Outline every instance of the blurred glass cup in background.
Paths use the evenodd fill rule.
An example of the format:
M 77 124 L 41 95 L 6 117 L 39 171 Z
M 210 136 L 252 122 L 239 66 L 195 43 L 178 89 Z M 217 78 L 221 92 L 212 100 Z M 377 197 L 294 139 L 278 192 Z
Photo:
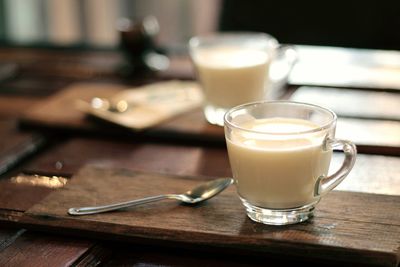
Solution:
M 232 32 L 228 33 L 221 33 L 205 36 L 199 36 L 191 38 L 189 42 L 189 47 L 190 55 L 196 71 L 197 77 L 202 87 L 205 96 L 204 111 L 205 117 L 209 123 L 223 126 L 223 117 L 226 111 L 233 107 L 244 103 L 268 99 L 271 99 L 274 88 L 279 84 L 285 83 L 289 72 L 295 61 L 295 52 L 291 46 L 280 46 L 277 40 L 273 37 L 265 33 L 249 32 Z M 282 75 L 276 79 L 272 77 L 270 71 L 272 63 L 279 60 L 286 62 L 286 74 Z

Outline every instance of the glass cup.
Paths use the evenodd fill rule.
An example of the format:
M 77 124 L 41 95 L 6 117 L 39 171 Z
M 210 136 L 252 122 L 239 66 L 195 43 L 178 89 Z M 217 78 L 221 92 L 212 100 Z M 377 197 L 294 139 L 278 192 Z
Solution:
M 337 116 L 331 111 L 315 105 L 286 101 L 274 101 L 270 102 L 256 102 L 242 105 L 229 110 L 224 117 L 225 125 L 225 135 L 232 172 L 235 180 L 238 194 L 249 216 L 252 220 L 266 224 L 277 225 L 293 224 L 307 220 L 313 215 L 313 211 L 320 198 L 339 184 L 348 174 L 354 165 L 357 153 L 355 145 L 349 141 L 334 139 Z M 328 175 L 332 152 L 337 149 L 343 151 L 345 156 L 342 166 L 333 175 Z
M 229 33 L 218 33 L 213 35 L 193 37 L 189 42 L 189 49 L 192 61 L 194 65 L 198 79 L 202 87 L 205 96 L 204 111 L 205 116 L 208 122 L 223 126 L 223 116 L 228 109 L 241 104 L 266 99 L 272 86 L 286 80 L 288 74 L 295 61 L 294 51 L 291 46 L 280 46 L 277 40 L 266 33 L 236 32 Z M 274 81 L 270 74 L 270 66 L 273 61 L 286 62 L 287 69 L 286 74 L 278 80 Z

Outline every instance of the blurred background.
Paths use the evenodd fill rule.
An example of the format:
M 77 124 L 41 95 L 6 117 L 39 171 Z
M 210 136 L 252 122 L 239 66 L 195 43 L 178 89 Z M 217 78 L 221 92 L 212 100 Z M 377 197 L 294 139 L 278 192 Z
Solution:
M 277 38 L 281 43 L 306 44 L 317 45 L 400 50 L 400 19 L 398 15 L 400 8 L 400 1 L 387 0 L 379 1 L 363 1 L 355 0 L 341 3 L 336 1 L 276 1 L 204 0 L 200 1 L 190 0 L 29 0 L 0 0 L 0 40 L 2 44 L 20 45 L 67 46 L 113 48 L 118 45 L 119 37 L 117 30 L 120 18 L 127 18 L 138 21 L 150 15 L 158 20 L 160 30 L 156 38 L 157 45 L 172 50 L 181 48 L 191 36 L 219 30 L 247 30 L 268 32 Z
M 216 0 L 191 1 L 183 0 L 169 0 L 165 1 L 155 0 L 32 0 L 28 1 L 22 0 L 0 0 L 0 39 L 3 44 L 26 45 L 75 46 L 82 47 L 86 46 L 102 48 L 112 48 L 118 45 L 119 37 L 116 29 L 125 22 L 120 18 L 129 18 L 137 22 L 150 15 L 155 17 L 158 21 L 160 31 L 156 38 L 157 45 L 174 49 L 186 41 L 191 35 L 213 31 L 216 27 L 220 1 Z

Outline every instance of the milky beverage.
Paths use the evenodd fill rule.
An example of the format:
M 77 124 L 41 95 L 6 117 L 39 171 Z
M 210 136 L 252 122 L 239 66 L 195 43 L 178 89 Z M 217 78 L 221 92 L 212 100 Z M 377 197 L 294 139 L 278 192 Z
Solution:
M 279 209 L 299 207 L 317 201 L 314 197 L 314 186 L 318 177 L 327 174 L 332 153 L 330 149 L 323 150 L 323 141 L 327 131 L 315 133 L 286 135 L 276 133 L 291 133 L 302 132 L 318 128 L 318 125 L 306 120 L 285 118 L 270 118 L 268 119 L 256 119 L 239 124 L 243 128 L 261 132 L 275 133 L 277 134 L 258 134 L 234 129 L 227 141 L 229 156 L 234 178 L 237 180 L 237 187 L 239 195 L 253 205 L 266 208 Z
M 219 46 L 214 48 L 199 49 L 193 56 L 194 62 L 196 66 L 198 76 L 203 88 L 207 103 L 215 107 L 227 109 L 240 104 L 265 99 L 265 94 L 266 82 L 268 81 L 269 57 L 267 51 L 251 50 L 247 48 L 231 46 Z

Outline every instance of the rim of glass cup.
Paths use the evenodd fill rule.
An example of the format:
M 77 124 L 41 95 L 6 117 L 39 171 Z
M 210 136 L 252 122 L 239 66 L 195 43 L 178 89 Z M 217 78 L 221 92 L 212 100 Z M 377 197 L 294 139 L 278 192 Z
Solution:
M 317 105 L 309 103 L 292 101 L 279 100 L 277 101 L 260 101 L 252 102 L 244 104 L 234 107 L 227 111 L 224 116 L 224 120 L 225 126 L 228 126 L 232 128 L 238 129 L 242 131 L 259 134 L 276 135 L 293 135 L 315 133 L 324 130 L 329 129 L 337 120 L 337 115 L 331 110 L 327 108 Z M 247 128 L 241 127 L 233 123 L 228 120 L 228 116 L 234 112 L 251 106 L 264 105 L 267 104 L 273 105 L 280 104 L 288 104 L 300 106 L 306 106 L 315 108 L 324 111 L 332 116 L 331 120 L 319 127 L 309 130 L 293 132 L 288 133 L 282 132 L 272 132 L 252 130 Z
M 217 38 L 227 38 L 232 37 L 230 38 L 245 37 L 249 38 L 254 37 L 263 37 L 267 38 L 265 39 L 268 43 L 268 45 L 274 46 L 278 46 L 279 44 L 276 38 L 271 35 L 262 32 L 248 31 L 244 31 L 232 32 L 229 31 L 225 32 L 219 32 L 202 35 L 195 36 L 189 39 L 189 48 L 193 48 L 199 46 L 201 42 L 210 41 Z

